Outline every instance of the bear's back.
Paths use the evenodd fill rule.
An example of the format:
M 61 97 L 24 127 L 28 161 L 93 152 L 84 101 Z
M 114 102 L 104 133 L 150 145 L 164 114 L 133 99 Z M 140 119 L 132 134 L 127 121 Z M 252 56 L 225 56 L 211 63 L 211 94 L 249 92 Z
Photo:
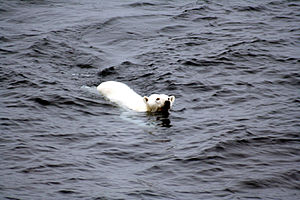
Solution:
M 117 104 L 128 108 L 136 111 L 140 111 L 142 112 L 147 111 L 147 107 L 143 100 L 144 99 L 125 84 L 120 82 L 112 81 L 108 81 L 100 84 L 97 88 L 98 91 L 107 98 L 111 101 Z

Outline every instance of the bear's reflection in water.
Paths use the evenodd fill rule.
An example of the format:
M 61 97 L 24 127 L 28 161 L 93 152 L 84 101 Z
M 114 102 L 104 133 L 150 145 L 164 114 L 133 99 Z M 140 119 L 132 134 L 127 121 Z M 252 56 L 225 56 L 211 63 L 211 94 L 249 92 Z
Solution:
M 169 127 L 173 126 L 171 124 L 171 122 L 169 118 L 169 114 L 170 116 L 169 112 L 165 111 L 167 112 L 163 112 L 149 113 L 151 112 L 147 113 L 147 114 L 149 121 L 151 121 L 156 120 L 154 121 L 158 124 L 157 125 L 164 127 Z
M 169 112 L 153 112 L 155 113 L 149 112 L 141 113 L 128 110 L 121 112 L 120 118 L 124 120 L 142 127 L 149 128 L 153 128 L 159 126 L 164 127 L 168 127 L 166 128 L 172 127 L 171 122 L 169 118 Z

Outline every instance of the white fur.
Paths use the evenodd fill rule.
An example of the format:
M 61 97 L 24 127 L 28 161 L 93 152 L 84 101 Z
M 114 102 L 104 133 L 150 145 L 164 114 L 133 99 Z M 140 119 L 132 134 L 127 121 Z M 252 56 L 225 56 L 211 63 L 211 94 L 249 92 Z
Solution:
M 172 106 L 175 100 L 175 96 L 170 96 L 163 94 L 152 94 L 151 96 L 147 97 L 143 97 L 138 94 L 135 92 L 125 84 L 120 82 L 112 81 L 108 81 L 100 84 L 97 88 L 98 91 L 104 96 L 111 101 L 117 104 L 126 108 L 140 112 L 144 112 L 149 111 L 149 112 L 164 111 L 168 111 Z M 171 106 L 167 106 L 168 103 Z

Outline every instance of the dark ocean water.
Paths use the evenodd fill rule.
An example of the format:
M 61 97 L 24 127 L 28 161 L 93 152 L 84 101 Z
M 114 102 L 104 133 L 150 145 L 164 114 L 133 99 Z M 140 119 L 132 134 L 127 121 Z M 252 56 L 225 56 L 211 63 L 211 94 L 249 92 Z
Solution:
M 202 1 L 116 0 L 112 1 L 82 0 L 69 1 L 47 0 L 0 0 L 0 7 L 0 161 L 0 199 L 192 199 L 234 199 L 293 200 L 300 199 L 300 2 L 295 0 L 237 1 L 213 0 Z M 163 93 L 176 96 L 175 105 L 169 115 L 138 113 L 123 110 L 105 100 L 95 89 L 98 84 L 108 80 L 116 80 L 126 83 L 142 95 L 154 93 Z

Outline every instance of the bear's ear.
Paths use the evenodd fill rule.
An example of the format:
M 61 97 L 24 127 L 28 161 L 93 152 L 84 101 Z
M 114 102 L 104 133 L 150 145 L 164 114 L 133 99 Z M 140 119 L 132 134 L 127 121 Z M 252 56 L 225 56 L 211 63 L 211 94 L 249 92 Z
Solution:
M 175 96 L 171 96 L 169 97 L 171 102 L 174 103 L 175 99 Z
M 149 99 L 148 98 L 147 96 L 144 96 L 143 99 L 145 103 L 147 103 Z

